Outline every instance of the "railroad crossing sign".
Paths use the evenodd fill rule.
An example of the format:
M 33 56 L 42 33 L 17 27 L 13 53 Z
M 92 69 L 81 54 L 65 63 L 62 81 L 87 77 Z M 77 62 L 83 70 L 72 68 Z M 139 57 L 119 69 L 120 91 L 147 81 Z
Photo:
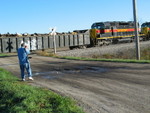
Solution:
M 54 48 L 54 52 L 56 55 L 56 43 L 55 39 L 56 31 L 56 27 L 52 28 L 50 28 L 51 33 L 49 34 L 53 35 Z
M 56 27 L 54 28 L 49 29 L 51 30 L 51 35 L 56 35 Z

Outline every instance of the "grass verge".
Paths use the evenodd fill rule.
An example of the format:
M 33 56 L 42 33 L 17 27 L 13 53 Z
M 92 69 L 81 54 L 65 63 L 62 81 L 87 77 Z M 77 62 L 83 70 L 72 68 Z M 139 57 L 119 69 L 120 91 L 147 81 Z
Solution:
M 92 55 L 90 55 L 86 57 L 77 57 L 65 56 L 63 57 L 59 56 L 56 54 L 44 51 L 40 52 L 42 51 L 37 52 L 38 55 L 44 56 L 48 56 L 58 58 L 68 59 L 75 60 L 79 60 L 94 61 L 98 61 L 113 62 L 117 62 L 132 63 L 150 63 L 150 47 L 146 47 L 148 48 L 141 49 L 141 60 L 135 60 L 136 58 L 135 50 L 132 49 L 121 52 L 119 52 L 115 54 L 104 54 L 100 55 L 96 53 Z
M 78 57 L 66 57 L 68 56 L 64 57 L 54 56 L 53 57 L 66 59 L 75 60 L 79 60 L 92 61 L 99 61 L 112 62 L 118 62 L 131 63 L 150 63 L 150 60 L 142 60 L 128 59 L 107 59 L 99 58 L 101 59 L 97 58 L 92 58 Z
M 52 92 L 47 89 L 44 89 L 31 86 L 26 84 L 26 82 L 19 81 L 19 79 L 11 74 L 11 73 L 3 69 L 0 69 L 0 99 L 0 113 L 85 113 L 77 106 L 76 105 L 75 101 L 71 100 L 70 98 L 64 97 L 61 96 Z
M 8 56 L 8 55 L 1 53 L 0 52 L 0 57 L 7 56 Z

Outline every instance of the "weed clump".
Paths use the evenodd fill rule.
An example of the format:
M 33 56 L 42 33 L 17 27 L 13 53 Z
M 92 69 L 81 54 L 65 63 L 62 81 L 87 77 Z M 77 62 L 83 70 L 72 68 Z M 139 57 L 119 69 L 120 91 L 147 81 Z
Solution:
M 56 57 L 56 54 L 52 53 L 53 52 L 42 51 L 38 51 L 35 53 L 41 56 L 47 56 Z
M 100 54 L 102 55 L 96 54 L 91 55 L 91 58 L 99 59 L 103 58 L 101 59 L 105 58 L 103 59 L 136 59 L 136 51 L 132 49 L 129 49 L 131 50 L 127 50 L 122 52 L 121 51 L 117 53 L 113 54 L 108 54 L 110 53 L 104 54 Z M 145 49 L 141 49 L 141 54 L 140 52 L 141 56 L 141 60 L 150 60 L 150 48 L 143 48 Z

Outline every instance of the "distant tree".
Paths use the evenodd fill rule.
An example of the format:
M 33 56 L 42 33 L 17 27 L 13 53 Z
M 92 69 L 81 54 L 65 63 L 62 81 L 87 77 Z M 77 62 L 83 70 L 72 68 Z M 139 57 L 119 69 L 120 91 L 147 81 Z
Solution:
M 8 33 L 7 31 L 6 37 L 10 35 L 9 31 Z

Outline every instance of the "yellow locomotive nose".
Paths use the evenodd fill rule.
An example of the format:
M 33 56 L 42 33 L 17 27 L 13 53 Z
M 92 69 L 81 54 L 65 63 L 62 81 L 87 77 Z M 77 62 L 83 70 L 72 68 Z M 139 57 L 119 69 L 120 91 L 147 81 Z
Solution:
M 147 35 L 149 31 L 149 28 L 148 27 L 144 27 L 142 28 L 141 29 L 141 33 Z
M 92 38 L 96 38 L 97 36 L 97 32 L 96 31 L 98 30 L 94 29 L 91 29 L 90 32 L 90 37 Z

